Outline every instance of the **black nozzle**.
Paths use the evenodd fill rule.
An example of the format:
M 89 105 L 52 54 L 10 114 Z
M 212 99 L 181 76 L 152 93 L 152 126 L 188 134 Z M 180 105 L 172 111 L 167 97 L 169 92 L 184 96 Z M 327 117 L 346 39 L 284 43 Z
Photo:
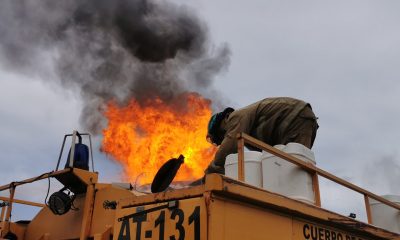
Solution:
M 154 193 L 165 191 L 173 180 L 176 175 L 177 172 L 184 161 L 184 157 L 185 156 L 181 155 L 177 158 L 173 158 L 167 161 L 158 171 L 153 180 L 151 187 L 151 192 Z

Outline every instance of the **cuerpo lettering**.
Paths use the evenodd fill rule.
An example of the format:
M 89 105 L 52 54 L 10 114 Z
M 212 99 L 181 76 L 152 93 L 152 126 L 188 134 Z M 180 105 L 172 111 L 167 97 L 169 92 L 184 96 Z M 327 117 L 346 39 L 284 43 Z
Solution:
M 305 239 L 310 240 L 345 240 L 342 234 L 337 232 L 307 224 L 306 223 L 303 227 L 303 235 Z
M 304 224 L 303 229 L 303 235 L 305 239 L 310 240 L 363 240 L 363 239 L 352 236 L 346 235 L 335 231 L 320 227 L 314 226 L 315 225 Z

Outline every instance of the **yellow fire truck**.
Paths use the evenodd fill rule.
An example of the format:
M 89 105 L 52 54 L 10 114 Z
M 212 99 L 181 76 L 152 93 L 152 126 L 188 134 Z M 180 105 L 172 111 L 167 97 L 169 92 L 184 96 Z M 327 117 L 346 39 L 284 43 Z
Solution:
M 304 163 L 295 157 L 241 133 L 238 137 L 238 181 L 222 175 L 214 174 L 207 175 L 201 185 L 189 186 L 179 189 L 169 189 L 156 193 L 144 193 L 133 190 L 130 184 L 107 184 L 98 182 L 98 173 L 75 167 L 76 155 L 71 153 L 65 169 L 58 170 L 59 162 L 55 171 L 49 172 L 33 178 L 0 186 L 0 191 L 10 190 L 10 197 L 1 197 L 0 238 L 33 240 L 46 239 L 96 239 L 140 240 L 151 239 L 166 240 L 201 239 L 218 240 L 227 239 L 232 240 L 239 239 L 254 240 L 259 239 L 300 240 L 361 240 L 384 239 L 400 239 L 400 235 L 373 225 L 374 221 L 369 205 L 369 200 L 373 199 L 398 210 L 400 206 L 337 177 L 310 164 Z M 247 184 L 243 181 L 244 177 L 244 152 L 243 148 L 245 143 L 255 146 L 301 167 L 312 175 L 315 204 L 309 204 Z M 361 222 L 349 217 L 329 211 L 320 207 L 318 177 L 324 177 L 364 195 L 368 219 L 368 223 Z M 52 194 L 46 205 L 13 198 L 20 185 L 27 184 L 47 178 L 56 178 L 65 188 Z M 25 204 L 40 207 L 39 213 L 30 221 L 9 221 L 14 204 Z M 71 135 L 74 143 L 79 134 L 75 132 Z M 73 143 L 70 152 L 75 152 Z

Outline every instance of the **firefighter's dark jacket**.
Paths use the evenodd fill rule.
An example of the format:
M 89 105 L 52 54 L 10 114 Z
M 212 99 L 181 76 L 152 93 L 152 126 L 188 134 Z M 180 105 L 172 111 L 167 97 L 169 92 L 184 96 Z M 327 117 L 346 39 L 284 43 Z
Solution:
M 281 97 L 277 98 L 267 98 L 250 105 L 241 109 L 236 110 L 230 114 L 228 118 L 224 120 L 225 129 L 226 131 L 224 139 L 215 155 L 214 162 L 215 165 L 223 167 L 225 163 L 225 159 L 227 155 L 237 152 L 237 141 L 236 137 L 238 133 L 242 132 L 250 135 L 268 144 L 273 145 L 279 144 L 281 143 L 276 141 L 283 138 L 288 127 L 291 123 L 306 106 L 311 106 L 307 103 L 301 100 L 285 97 Z

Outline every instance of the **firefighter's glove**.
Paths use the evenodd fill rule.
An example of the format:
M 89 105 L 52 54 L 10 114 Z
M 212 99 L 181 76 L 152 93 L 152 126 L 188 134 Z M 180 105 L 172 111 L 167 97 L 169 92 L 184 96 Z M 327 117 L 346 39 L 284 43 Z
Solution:
M 216 164 L 213 162 L 212 161 L 205 171 L 205 174 L 209 174 L 214 173 L 223 174 L 223 175 L 225 174 L 225 170 L 223 166 L 214 165 Z

